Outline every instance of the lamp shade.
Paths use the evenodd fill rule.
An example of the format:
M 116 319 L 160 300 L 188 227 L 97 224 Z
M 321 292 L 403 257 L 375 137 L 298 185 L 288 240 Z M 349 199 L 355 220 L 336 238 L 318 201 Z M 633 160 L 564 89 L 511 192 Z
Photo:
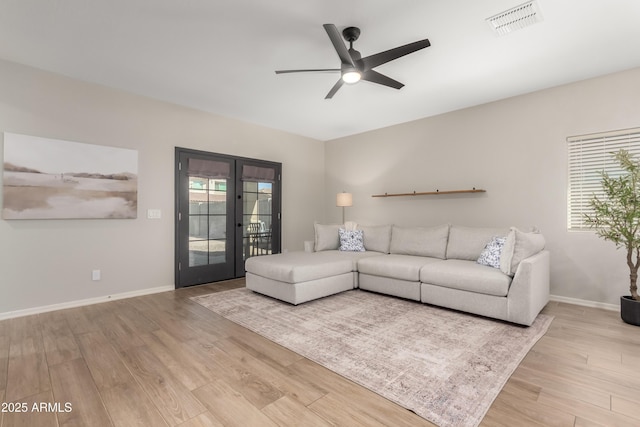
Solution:
M 352 206 L 352 195 L 351 193 L 341 192 L 343 193 L 338 193 L 336 199 L 336 206 L 341 207 Z

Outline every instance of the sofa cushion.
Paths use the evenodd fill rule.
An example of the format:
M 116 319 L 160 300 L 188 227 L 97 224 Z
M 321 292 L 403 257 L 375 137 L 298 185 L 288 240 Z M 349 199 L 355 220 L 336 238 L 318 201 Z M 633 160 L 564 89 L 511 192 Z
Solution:
M 340 247 L 339 232 L 341 225 L 334 224 L 328 225 L 314 223 L 315 236 L 314 247 L 315 251 L 336 250 Z
M 352 264 L 352 271 L 358 271 L 358 261 L 364 258 L 375 257 L 385 255 L 379 252 L 370 251 L 358 252 L 351 252 L 335 250 L 325 250 L 327 251 L 317 252 L 314 253 L 317 259 L 322 259 L 331 262 L 335 260 L 349 260 Z
M 282 282 L 293 283 L 297 283 L 353 272 L 353 261 L 347 257 L 342 258 L 326 256 L 314 256 L 318 253 L 302 252 L 291 252 L 266 256 L 249 257 L 246 261 L 245 266 L 245 270 L 253 274 Z
M 443 261 L 436 258 L 423 257 L 404 255 L 391 254 L 385 256 L 366 258 L 358 261 L 358 270 L 360 273 L 409 281 L 418 282 L 420 278 L 420 269 L 426 264 Z
M 365 248 L 363 242 L 363 234 L 362 230 L 346 230 L 340 227 L 339 232 L 340 246 L 338 250 L 348 252 L 364 252 Z
M 389 253 L 391 237 L 391 225 L 377 225 L 370 226 L 358 225 L 357 228 L 363 231 L 363 238 L 364 246 L 367 251 L 374 251 L 384 253 Z
M 481 265 L 474 261 L 460 260 L 446 260 L 441 262 L 427 264 L 420 269 L 420 282 L 428 284 L 496 296 L 506 296 L 513 278 L 503 273 L 498 269 Z
M 453 225 L 450 230 L 446 254 L 446 259 L 477 260 L 488 242 L 494 237 L 506 237 L 509 232 L 509 228 L 495 228 L 459 226 Z
M 445 259 L 449 229 L 449 225 L 445 225 L 432 227 L 400 227 L 393 225 L 392 232 L 390 250 L 390 254 L 412 255 Z
M 503 273 L 510 275 L 514 275 L 521 261 L 542 251 L 545 247 L 545 240 L 543 236 L 536 231 L 527 233 L 521 231 L 513 226 L 506 239 L 501 258 L 500 267 Z

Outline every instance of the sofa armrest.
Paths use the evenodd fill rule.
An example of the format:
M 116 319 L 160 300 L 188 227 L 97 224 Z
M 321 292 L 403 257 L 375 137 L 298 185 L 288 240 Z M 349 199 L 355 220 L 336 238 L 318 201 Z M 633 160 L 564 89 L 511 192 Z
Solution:
M 520 324 L 527 325 L 531 325 L 539 313 L 549 301 L 550 276 L 550 254 L 548 250 L 544 250 L 523 260 L 519 265 L 510 287 L 507 297 L 508 301 L 507 313 L 509 321 Z

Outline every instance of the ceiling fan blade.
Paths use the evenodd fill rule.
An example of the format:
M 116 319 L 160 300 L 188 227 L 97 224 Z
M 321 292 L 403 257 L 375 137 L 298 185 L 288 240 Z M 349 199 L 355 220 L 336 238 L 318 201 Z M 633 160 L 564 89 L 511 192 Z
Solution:
M 278 74 L 294 73 L 307 72 L 339 72 L 342 70 L 340 69 L 298 69 L 296 70 L 276 70 L 275 73 Z
M 370 69 L 398 58 L 422 49 L 430 46 L 430 43 L 428 39 L 422 40 L 398 47 L 362 58 L 362 62 L 365 70 L 370 70 Z
M 350 66 L 355 68 L 356 66 L 343 41 L 342 42 L 342 37 L 336 26 L 333 24 L 325 24 L 323 25 L 337 53 L 340 58 L 342 63 Z
M 401 83 L 384 75 L 373 70 L 368 70 L 362 74 L 362 79 L 364 80 L 379 84 L 397 89 L 400 89 L 405 85 Z
M 343 85 L 343 81 L 341 77 L 332 88 L 326 96 L 325 99 L 331 99 L 335 94 L 342 86 Z

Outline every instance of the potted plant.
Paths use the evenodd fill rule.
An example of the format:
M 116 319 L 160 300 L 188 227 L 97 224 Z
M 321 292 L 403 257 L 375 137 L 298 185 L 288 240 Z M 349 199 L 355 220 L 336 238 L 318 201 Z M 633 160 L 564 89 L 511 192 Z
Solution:
M 606 240 L 612 241 L 617 247 L 626 249 L 626 260 L 630 273 L 630 296 L 621 296 L 621 318 L 627 323 L 640 326 L 640 301 L 637 288 L 638 270 L 640 266 L 640 162 L 631 155 L 627 150 L 621 149 L 613 155 L 623 171 L 619 176 L 612 176 L 606 172 L 601 173 L 601 182 L 604 193 L 603 197 L 593 196 L 589 204 L 593 210 L 593 214 L 584 214 L 585 222 L 591 227 L 596 229 L 596 234 Z

